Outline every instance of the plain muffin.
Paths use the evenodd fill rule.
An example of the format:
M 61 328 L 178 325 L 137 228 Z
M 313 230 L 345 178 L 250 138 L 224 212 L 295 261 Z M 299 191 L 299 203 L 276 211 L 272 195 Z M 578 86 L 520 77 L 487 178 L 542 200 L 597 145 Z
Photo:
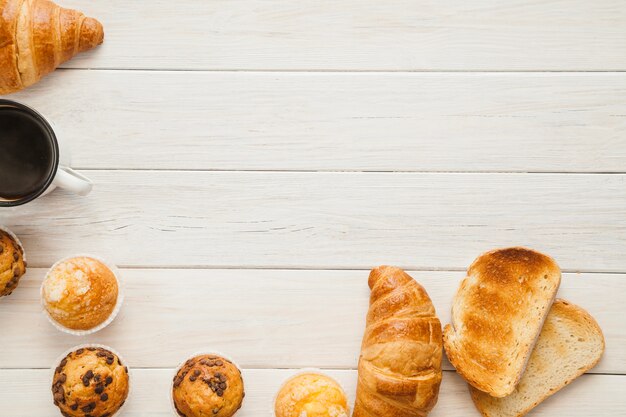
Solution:
M 87 348 L 80 348 L 68 354 L 60 363 L 55 370 L 52 387 L 54 404 L 59 407 L 61 414 L 67 417 L 109 417 L 114 415 L 123 405 L 128 395 L 129 389 L 129 381 L 128 368 L 123 365 L 117 355 L 107 349 L 98 347 L 89 347 Z
M 240 409 L 245 395 L 243 381 L 240 370 L 231 361 L 216 355 L 200 355 L 188 360 L 180 369 L 174 377 L 172 397 L 177 413 L 183 417 L 231 417 Z
M 57 263 L 48 273 L 42 285 L 42 294 L 44 307 L 52 319 L 65 328 L 76 330 L 91 330 L 106 321 L 114 311 L 118 298 L 118 282 L 113 271 L 102 262 L 90 257 L 75 257 Z
M 24 260 L 24 253 L 23 249 L 15 239 L 8 233 L 0 228 L 0 297 L 10 295 L 17 286 L 21 277 L 25 274 L 26 268 L 26 263 Z
M 276 417 L 347 417 L 349 412 L 345 393 L 339 384 L 331 378 L 324 375 L 313 373 L 305 373 L 292 378 L 285 383 L 278 394 L 275 403 L 275 413 Z

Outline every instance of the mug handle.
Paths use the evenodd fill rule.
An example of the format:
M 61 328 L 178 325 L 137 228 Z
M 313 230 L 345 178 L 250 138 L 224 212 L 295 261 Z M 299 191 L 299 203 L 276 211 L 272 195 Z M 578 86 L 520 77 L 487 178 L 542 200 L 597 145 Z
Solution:
M 58 187 L 69 191 L 79 195 L 84 196 L 90 193 L 93 187 L 93 184 L 91 180 L 68 167 L 60 166 L 54 179 L 53 184 Z

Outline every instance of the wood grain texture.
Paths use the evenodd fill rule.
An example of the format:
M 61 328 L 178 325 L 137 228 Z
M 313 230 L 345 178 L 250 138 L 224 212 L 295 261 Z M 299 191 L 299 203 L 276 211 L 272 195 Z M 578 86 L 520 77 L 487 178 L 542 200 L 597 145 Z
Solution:
M 347 369 L 356 368 L 369 300 L 367 281 L 368 271 L 259 270 L 127 269 L 121 271 L 125 286 L 125 305 L 113 324 L 101 332 L 86 338 L 77 338 L 61 333 L 48 323 L 41 310 L 39 299 L 39 287 L 45 273 L 45 269 L 31 269 L 13 294 L 0 301 L 0 334 L 11 343 L 10 349 L 3 349 L 0 359 L 0 368 L 46 367 L 62 352 L 79 342 L 102 343 L 118 348 L 131 367 L 152 368 L 175 367 L 181 360 L 180 355 L 207 349 L 226 353 L 233 356 L 244 368 L 286 368 L 317 367 Z M 590 372 L 626 374 L 626 329 L 622 323 L 626 310 L 622 295 L 626 292 L 626 274 L 565 274 L 558 296 L 584 307 L 595 317 L 605 333 L 607 349 L 602 361 Z M 428 290 L 442 324 L 450 323 L 451 300 L 465 272 L 412 271 L 411 275 Z M 446 361 L 445 369 L 453 369 Z
M 60 137 L 67 139 L 73 155 L 73 165 L 79 168 L 122 169 L 295 170 L 416 171 L 626 172 L 626 147 L 622 146 L 626 130 L 626 74 L 414 74 L 385 73 L 361 74 L 164 72 L 110 71 L 60 71 L 26 92 L 11 96 L 38 109 L 55 123 Z
M 24 207 L 0 211 L 0 220 L 23 238 L 30 264 L 29 272 L 12 296 L 0 299 L 0 416 L 37 417 L 58 415 L 50 400 L 50 367 L 60 351 L 87 341 L 108 344 L 119 350 L 132 367 L 133 389 L 124 417 L 172 417 L 168 394 L 174 366 L 193 352 L 208 348 L 232 355 L 244 368 L 247 398 L 239 417 L 271 416 L 271 401 L 281 383 L 299 367 L 321 367 L 342 382 L 353 401 L 358 355 L 368 303 L 367 269 L 383 262 L 417 270 L 410 273 L 428 289 L 443 323 L 449 322 L 451 300 L 466 267 L 480 252 L 500 246 L 525 245 L 552 255 L 567 272 L 558 295 L 582 306 L 599 321 L 607 341 L 607 352 L 597 367 L 533 411 L 533 416 L 626 416 L 626 304 L 626 145 L 626 9 L 622 0 L 553 0 L 459 1 L 405 0 L 374 2 L 367 0 L 187 0 L 183 1 L 57 0 L 64 6 L 80 9 L 104 22 L 107 37 L 102 48 L 79 56 L 29 90 L 9 97 L 31 105 L 51 119 L 73 153 L 73 164 L 97 182 L 93 194 L 82 199 L 59 191 Z M 46 268 L 67 254 L 94 253 L 122 266 L 126 300 L 119 317 L 106 329 L 85 339 L 62 334 L 46 321 L 39 303 L 39 286 Z M 465 384 L 446 361 L 441 397 L 432 417 L 477 416 Z
M 586 417 L 598 412 L 598 404 L 602 405 L 602 415 L 623 416 L 623 411 L 626 407 L 626 398 L 623 394 L 626 376 L 592 375 L 584 375 L 534 410 L 532 415 L 539 417 L 552 417 L 556 415 L 565 415 L 573 417 Z M 0 401 L 7 416 L 15 417 L 54 416 L 57 412 L 50 398 L 50 370 L 0 370 Z M 133 369 L 131 373 L 132 391 L 126 407 L 119 417 L 173 417 L 168 395 L 174 369 Z M 243 373 L 246 395 L 243 406 L 237 417 L 271 417 L 273 399 L 282 382 L 296 371 L 292 370 L 264 370 L 244 369 Z M 474 408 L 465 383 L 454 372 L 444 372 L 441 390 L 438 404 L 429 416 L 434 417 L 464 416 L 471 417 L 481 416 Z M 352 404 L 356 387 L 356 371 L 328 371 L 329 375 L 337 379 L 345 388 Z
M 106 28 L 105 44 L 97 51 L 69 62 L 70 66 L 84 68 L 220 69 L 338 70 L 622 70 L 626 68 L 626 12 L 621 0 L 588 1 L 584 0 L 549 0 L 540 2 L 525 0 L 493 2 L 489 0 L 440 2 L 432 0 L 401 0 L 390 2 L 374 2 L 367 0 L 303 0 L 296 2 L 288 0 L 188 0 L 183 3 L 166 0 L 137 1 L 107 0 L 88 2 L 81 0 L 61 0 L 62 5 L 79 8 L 101 20 Z
M 84 199 L 57 192 L 24 206 L 1 211 L 0 222 L 10 227 L 23 239 L 32 266 L 49 266 L 58 259 L 77 252 L 91 252 L 102 256 L 121 266 L 151 266 L 343 269 L 361 269 L 384 263 L 392 264 L 408 269 L 465 269 L 481 252 L 501 246 L 524 245 L 552 255 L 565 271 L 626 272 L 626 260 L 623 249 L 626 239 L 626 175 L 382 173 L 334 173 L 90 171 L 89 175 L 96 183 L 93 193 Z

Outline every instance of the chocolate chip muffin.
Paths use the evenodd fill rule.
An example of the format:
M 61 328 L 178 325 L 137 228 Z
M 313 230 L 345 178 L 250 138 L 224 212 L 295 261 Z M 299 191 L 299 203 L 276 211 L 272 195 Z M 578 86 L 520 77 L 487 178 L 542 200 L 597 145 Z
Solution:
M 294 377 L 286 382 L 276 397 L 275 406 L 275 417 L 348 417 L 348 408 L 346 395 L 340 385 L 330 377 L 315 373 L 306 373 Z
M 55 265 L 47 275 L 42 285 L 43 304 L 50 317 L 63 327 L 73 330 L 90 330 L 105 322 L 111 315 L 115 309 L 118 298 L 118 283 L 115 275 L 111 269 L 99 260 L 89 257 L 76 257 L 61 261 Z
M 128 368 L 123 366 L 118 356 L 106 349 L 98 347 L 90 347 L 86 348 L 80 348 L 70 353 L 63 359 L 55 370 L 52 388 L 55 405 L 59 407 L 62 415 L 66 417 L 111 417 L 119 410 L 126 400 L 129 390 L 129 381 Z
M 26 263 L 24 260 L 24 252 L 22 247 L 13 237 L 13 236 L 0 228 L 0 297 L 10 295 L 17 286 L 21 277 L 25 274 L 26 268 Z
M 177 373 L 173 381 L 173 401 L 178 414 L 183 417 L 231 417 L 238 411 L 242 404 L 245 395 L 243 381 L 240 370 L 232 362 L 216 355 L 200 355 L 188 360 Z

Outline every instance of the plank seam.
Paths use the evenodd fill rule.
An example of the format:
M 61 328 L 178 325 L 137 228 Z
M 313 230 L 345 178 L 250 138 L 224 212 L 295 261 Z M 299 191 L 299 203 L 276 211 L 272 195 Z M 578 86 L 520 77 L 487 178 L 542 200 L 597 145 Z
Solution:
M 324 169 L 311 170 L 303 169 L 211 169 L 193 168 L 187 169 L 177 168 L 173 169 L 165 168 L 91 168 L 73 164 L 72 168 L 77 170 L 93 172 L 104 172 L 108 171 L 119 172 L 211 172 L 238 173 L 379 173 L 384 174 L 388 173 L 411 174 L 415 173 L 426 174 L 531 174 L 554 175 L 567 175 L 571 174 L 588 175 L 625 175 L 626 171 L 543 171 L 539 170 L 535 171 L 527 170 L 474 170 L 472 171 L 462 170 L 455 171 L 447 170 L 366 170 L 346 169 L 342 170 Z
M 269 370 L 276 371 L 291 371 L 300 370 L 303 368 L 293 368 L 285 367 L 287 368 L 277 367 L 247 367 L 243 366 L 241 370 L 248 371 L 265 371 Z M 173 371 L 176 367 L 134 367 L 130 366 L 129 369 L 133 371 L 135 370 L 162 371 Z M 0 368 L 0 372 L 7 371 L 50 371 L 50 368 L 43 368 L 37 367 L 35 368 Z M 583 375 L 612 376 L 619 377 L 626 376 L 626 374 L 616 373 L 608 373 L 604 372 L 600 373 L 592 373 L 588 372 Z M 336 368 L 320 367 L 319 370 L 330 371 L 357 371 L 357 368 Z M 451 374 L 457 372 L 454 370 L 446 369 L 442 369 L 442 372 Z
M 193 68 L 189 69 L 179 68 L 159 68 L 139 67 L 135 68 L 127 67 L 61 67 L 57 70 L 90 71 L 124 71 L 135 72 L 139 71 L 150 72 L 200 72 L 247 73 L 351 73 L 401 74 L 403 73 L 432 74 L 539 74 L 608 74 L 613 73 L 618 74 L 622 74 L 626 73 L 626 69 L 564 70 L 537 69 L 529 70 L 507 70 L 497 69 L 491 70 L 467 69 L 463 70 L 445 69 L 414 69 L 410 70 L 404 69 L 399 70 L 365 69 L 247 69 L 225 68 L 221 69 L 201 68 Z
M 131 265 L 117 264 L 118 269 L 139 270 L 143 269 L 148 270 L 265 270 L 288 271 L 368 271 L 372 268 L 348 266 L 346 267 L 336 266 L 332 267 L 306 266 L 270 266 L 254 265 L 250 266 L 226 265 Z M 439 268 L 419 267 L 404 266 L 400 265 L 402 269 L 412 272 L 464 272 L 468 269 L 464 267 L 455 268 L 449 267 Z M 584 274 L 611 275 L 625 275 L 626 271 L 576 270 L 562 268 L 560 272 L 570 274 Z M 50 268 L 52 264 L 36 264 L 29 261 L 29 269 L 46 269 Z

